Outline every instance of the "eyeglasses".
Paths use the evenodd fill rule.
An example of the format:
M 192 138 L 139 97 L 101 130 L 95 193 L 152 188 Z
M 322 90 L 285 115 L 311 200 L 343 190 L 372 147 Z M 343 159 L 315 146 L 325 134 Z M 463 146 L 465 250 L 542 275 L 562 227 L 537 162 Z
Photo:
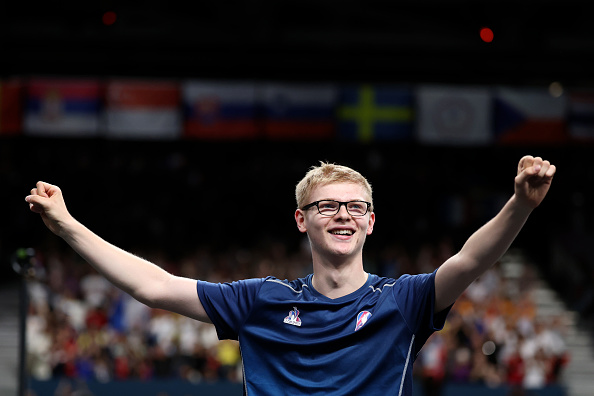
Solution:
M 338 213 L 343 204 L 346 208 L 347 212 L 352 216 L 362 216 L 366 215 L 369 210 L 371 203 L 364 201 L 357 200 L 346 202 L 342 202 L 334 200 L 319 200 L 306 205 L 301 210 L 307 210 L 315 206 L 317 207 L 319 213 L 323 216 L 333 216 Z

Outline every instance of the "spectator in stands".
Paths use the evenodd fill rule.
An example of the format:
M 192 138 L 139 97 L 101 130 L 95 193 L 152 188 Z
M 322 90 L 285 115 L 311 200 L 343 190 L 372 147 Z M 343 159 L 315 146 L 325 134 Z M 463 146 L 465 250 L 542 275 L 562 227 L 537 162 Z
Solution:
M 410 395 L 412 391 L 412 361 L 431 333 L 442 328 L 451 305 L 472 281 L 493 265 L 508 248 L 534 208 L 538 206 L 548 192 L 556 167 L 538 157 L 525 156 L 519 162 L 514 195 L 494 218 L 471 236 L 462 249 L 429 274 L 401 277 L 397 280 L 370 275 L 363 270 L 362 250 L 366 237 L 372 233 L 375 221 L 370 185 L 360 174 L 348 168 L 327 164 L 312 169 L 298 185 L 296 194 L 298 205 L 295 215 L 298 229 L 309 236 L 313 261 L 314 275 L 291 282 L 268 278 L 221 284 L 214 284 L 175 276 L 106 242 L 76 221 L 68 213 L 59 188 L 40 181 L 26 199 L 32 211 L 39 213 L 48 227 L 63 238 L 87 261 L 114 284 L 149 305 L 166 309 L 203 321 L 214 323 L 220 338 L 237 338 L 241 332 L 245 368 L 244 381 L 246 390 L 259 394 L 272 393 L 308 394 L 312 392 L 344 393 L 346 388 L 355 393 L 377 394 L 396 393 Z M 268 215 L 264 201 L 262 207 L 250 208 L 250 216 Z M 240 227 L 249 229 L 250 223 L 231 226 Z M 368 359 L 370 350 L 374 353 L 373 359 Z M 438 267 L 429 261 L 428 268 Z

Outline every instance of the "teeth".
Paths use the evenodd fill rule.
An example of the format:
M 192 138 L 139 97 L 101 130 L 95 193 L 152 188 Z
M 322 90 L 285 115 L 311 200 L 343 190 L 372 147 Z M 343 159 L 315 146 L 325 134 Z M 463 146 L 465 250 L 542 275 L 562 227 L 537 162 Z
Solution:
M 354 233 L 350 230 L 334 230 L 330 232 L 333 234 L 342 235 L 351 235 Z

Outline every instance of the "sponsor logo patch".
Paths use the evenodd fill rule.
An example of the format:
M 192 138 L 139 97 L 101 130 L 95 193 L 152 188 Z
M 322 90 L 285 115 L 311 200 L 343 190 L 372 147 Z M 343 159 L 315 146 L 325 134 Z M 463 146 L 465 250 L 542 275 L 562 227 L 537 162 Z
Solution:
M 293 310 L 289 312 L 288 316 L 284 318 L 284 323 L 297 326 L 300 327 L 302 323 L 301 319 L 299 317 L 299 310 L 295 307 L 293 307 Z
M 355 331 L 359 330 L 359 329 L 365 325 L 372 315 L 369 311 L 361 311 L 357 316 Z

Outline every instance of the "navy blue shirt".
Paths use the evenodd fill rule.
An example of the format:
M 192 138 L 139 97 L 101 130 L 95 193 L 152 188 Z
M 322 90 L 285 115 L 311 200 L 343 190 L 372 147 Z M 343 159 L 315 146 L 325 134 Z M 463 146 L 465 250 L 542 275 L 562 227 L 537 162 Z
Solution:
M 429 274 L 405 275 L 396 280 L 370 274 L 365 285 L 351 294 L 335 299 L 331 299 L 317 292 L 311 284 L 312 275 L 289 282 L 270 277 L 215 284 L 198 280 L 197 290 L 200 300 L 216 329 L 220 339 L 239 339 L 244 369 L 244 395 L 338 395 L 353 394 L 376 395 L 412 395 L 412 365 L 417 354 L 430 335 L 443 327 L 449 309 L 434 315 L 434 286 L 435 272 Z

